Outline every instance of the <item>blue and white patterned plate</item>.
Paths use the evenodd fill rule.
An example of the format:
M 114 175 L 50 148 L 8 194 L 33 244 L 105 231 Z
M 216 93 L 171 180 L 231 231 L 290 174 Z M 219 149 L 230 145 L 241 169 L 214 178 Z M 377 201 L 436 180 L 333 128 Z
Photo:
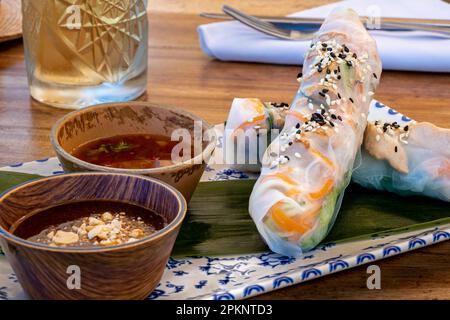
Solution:
M 213 299 L 217 300 L 242 299 L 257 295 L 361 265 L 450 239 L 450 224 L 441 224 L 437 222 L 424 229 L 393 234 L 383 233 L 371 238 L 350 239 L 345 242 L 323 244 L 298 259 L 283 256 L 270 252 L 253 254 L 226 256 L 194 256 L 179 258 L 170 258 L 160 284 L 148 299 Z M 0 300 L 26 298 L 5 257 L 0 254 Z M 48 176 L 63 173 L 57 158 L 51 158 L 0 168 L 3 171 L 13 171 Z M 204 184 L 214 180 L 251 179 L 257 178 L 255 174 L 242 172 L 223 166 L 214 166 L 207 169 L 202 180 Z M 385 121 L 409 122 L 410 119 L 376 101 L 372 101 L 369 119 L 377 119 Z M 222 129 L 218 127 L 218 134 Z

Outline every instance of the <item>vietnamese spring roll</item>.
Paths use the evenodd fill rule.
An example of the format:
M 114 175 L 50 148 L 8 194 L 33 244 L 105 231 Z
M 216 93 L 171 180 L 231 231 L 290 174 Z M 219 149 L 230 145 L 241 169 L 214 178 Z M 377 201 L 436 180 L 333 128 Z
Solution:
M 235 169 L 250 172 L 259 172 L 261 168 L 261 160 L 268 146 L 277 135 L 279 130 L 283 128 L 285 121 L 286 114 L 289 109 L 289 105 L 285 103 L 263 103 L 260 99 L 244 98 L 234 98 L 228 119 L 225 126 L 224 137 L 227 159 L 227 163 L 232 165 Z
M 425 122 L 419 123 L 412 121 L 404 125 L 400 125 L 396 123 L 387 123 L 380 121 L 375 121 L 368 124 L 365 134 L 361 165 L 354 171 L 353 181 L 368 188 L 393 192 L 402 195 L 424 195 L 450 202 L 450 129 L 444 129 Z
M 377 86 L 381 71 L 381 64 L 377 51 L 375 42 L 370 36 L 354 11 L 347 9 L 332 12 L 322 25 L 305 58 L 303 69 L 303 78 L 297 95 L 285 119 L 285 124 L 280 134 L 268 148 L 263 159 L 261 175 L 254 187 L 249 202 L 249 211 L 260 233 L 273 252 L 291 256 L 297 256 L 315 247 L 329 232 L 340 206 L 344 191 L 350 180 L 355 159 L 362 143 L 369 107 L 370 97 Z
M 404 196 L 426 196 L 450 202 L 450 148 L 450 129 L 439 128 L 427 122 L 419 123 L 413 121 L 400 125 L 396 122 L 388 123 L 379 120 L 369 121 L 366 128 L 360 164 L 353 173 L 352 181 L 367 188 L 395 193 Z M 277 129 L 284 126 L 284 120 L 287 108 L 286 104 L 264 103 L 269 112 L 261 113 L 265 117 L 274 117 L 277 122 L 266 120 L 270 127 L 266 126 L 273 138 L 278 134 Z M 231 107 L 226 128 L 229 131 L 247 121 L 243 111 L 248 107 L 247 99 L 235 99 Z M 254 172 L 260 171 L 260 164 L 251 166 L 247 164 Z M 247 125 L 244 130 L 256 130 L 253 126 Z M 245 153 L 249 150 L 240 150 Z M 257 102 L 257 98 L 251 100 Z

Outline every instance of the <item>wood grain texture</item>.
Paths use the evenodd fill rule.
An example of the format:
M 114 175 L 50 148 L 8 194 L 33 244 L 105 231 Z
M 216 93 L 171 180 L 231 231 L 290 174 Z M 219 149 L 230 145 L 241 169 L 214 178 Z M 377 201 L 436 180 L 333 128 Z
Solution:
M 20 38 L 22 34 L 22 22 L 21 7 L 20 0 L 0 0 L 0 43 L 6 41 L 14 39 Z
M 159 282 L 163 273 L 186 212 L 186 203 L 179 193 L 155 180 L 134 176 L 116 174 L 91 173 L 56 176 L 25 184 L 9 192 L 0 199 L 0 225 L 1 231 L 0 242 L 7 257 L 24 290 L 34 299 L 144 299 L 150 294 Z M 43 209 L 52 205 L 65 203 L 69 201 L 83 201 L 97 199 L 123 201 L 142 206 L 159 213 L 169 225 L 157 233 L 130 244 L 107 247 L 81 248 L 60 248 L 28 243 L 11 237 L 7 232 L 16 221 L 34 210 Z M 69 290 L 67 286 L 68 274 L 68 266 L 79 266 L 81 274 L 81 288 L 77 290 Z
M 178 0 L 152 0 L 150 4 L 150 31 L 149 56 L 150 60 L 148 94 L 141 99 L 155 103 L 169 104 L 184 108 L 201 116 L 211 123 L 218 123 L 226 119 L 231 101 L 235 97 L 258 97 L 267 101 L 283 101 L 290 102 L 298 87 L 296 76 L 299 70 L 297 66 L 264 65 L 247 63 L 227 63 L 208 59 L 199 49 L 196 26 L 210 21 L 191 14 L 160 13 L 156 11 L 196 12 L 203 11 L 216 11 L 208 6 L 213 2 L 219 9 L 221 2 L 205 0 L 182 1 Z M 446 279 L 450 279 L 450 242 L 423 249 L 377 263 L 382 268 L 382 291 L 369 291 L 366 287 L 367 276 L 364 267 L 358 268 L 265 295 L 260 297 L 267 298 L 324 298 L 335 299 L 388 298 L 403 299 L 407 298 L 450 299 L 450 285 Z M 49 130 L 56 120 L 68 112 L 41 105 L 31 100 L 28 95 L 22 45 L 19 40 L 0 45 L 0 165 L 33 160 L 54 155 L 49 140 Z M 429 121 L 444 127 L 450 127 L 450 75 L 412 72 L 396 72 L 388 71 L 383 74 L 376 98 L 419 121 Z M 256 9 L 247 11 L 257 14 L 284 14 L 319 4 L 315 1 L 282 1 L 283 5 L 270 6 L 269 1 L 255 1 L 226 1 L 242 9 L 252 6 Z M 184 3 L 191 3 L 198 7 L 179 8 Z M 154 7 L 159 3 L 164 7 Z
M 201 12 L 221 12 L 222 5 L 226 3 L 227 4 L 241 10 L 246 11 L 251 14 L 286 15 L 298 11 L 330 3 L 337 1 L 323 0 L 304 0 L 300 1 L 286 0 L 226 0 L 228 1 L 220 0 L 149 0 L 149 9 L 153 12 L 185 13 L 197 14 Z

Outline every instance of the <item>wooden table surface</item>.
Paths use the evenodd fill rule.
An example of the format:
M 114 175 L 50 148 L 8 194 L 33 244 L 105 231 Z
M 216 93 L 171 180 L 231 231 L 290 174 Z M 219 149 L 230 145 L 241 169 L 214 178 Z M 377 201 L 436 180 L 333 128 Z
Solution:
M 290 102 L 297 88 L 296 76 L 300 67 L 241 63 L 227 63 L 212 60 L 203 55 L 199 48 L 196 26 L 207 21 L 192 14 L 158 13 L 151 14 L 151 27 L 149 59 L 150 63 L 148 93 L 142 99 L 161 104 L 178 106 L 202 116 L 211 123 L 219 123 L 226 119 L 230 104 L 234 97 L 258 97 L 264 100 Z M 263 295 L 256 298 L 301 299 L 450 299 L 450 241 L 378 262 L 382 273 L 381 290 L 367 290 L 366 285 L 367 275 L 365 266 L 359 267 L 302 284 Z M 0 166 L 54 156 L 49 140 L 50 129 L 57 119 L 68 112 L 37 103 L 29 97 L 22 44 L 20 40 L 0 44 Z M 450 75 L 442 74 L 385 71 L 376 98 L 419 121 L 429 121 L 444 127 L 450 127 Z

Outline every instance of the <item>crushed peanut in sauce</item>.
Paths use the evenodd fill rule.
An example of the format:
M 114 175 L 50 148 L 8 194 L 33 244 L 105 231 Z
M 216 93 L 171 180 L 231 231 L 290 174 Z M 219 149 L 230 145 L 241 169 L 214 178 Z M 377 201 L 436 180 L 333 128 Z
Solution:
M 27 239 L 28 240 L 52 246 L 63 247 L 79 247 L 102 246 L 109 246 L 135 242 L 158 231 L 151 225 L 147 223 L 140 217 L 130 216 L 123 212 L 115 213 L 105 212 L 102 214 L 92 214 L 92 215 L 57 225 L 51 226 L 43 230 L 38 234 Z

